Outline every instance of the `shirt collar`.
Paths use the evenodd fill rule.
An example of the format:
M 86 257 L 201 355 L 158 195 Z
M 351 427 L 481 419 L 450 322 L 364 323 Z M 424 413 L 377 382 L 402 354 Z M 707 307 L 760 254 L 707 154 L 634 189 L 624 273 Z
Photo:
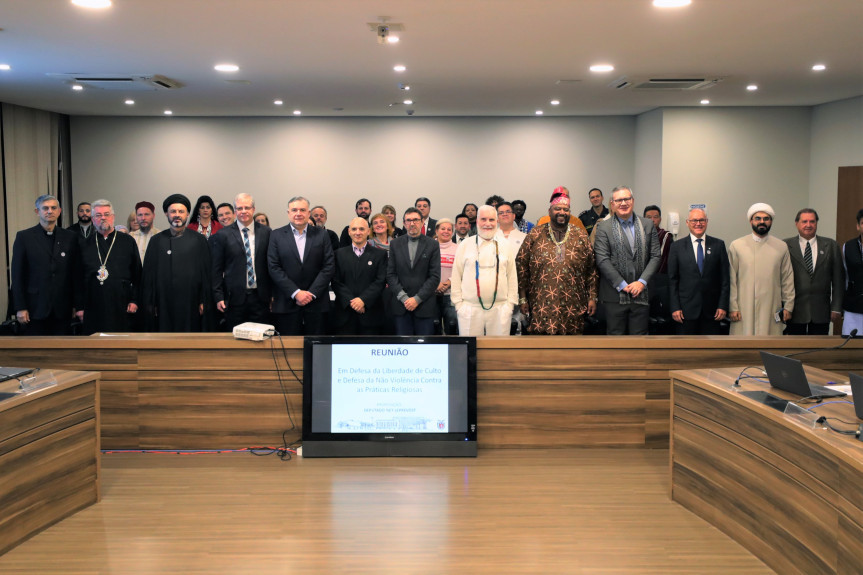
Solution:
M 621 219 L 619 215 L 616 215 L 616 216 L 618 220 L 621 224 L 630 224 L 630 225 L 634 223 L 634 214 L 631 214 L 629 218 L 625 220 Z

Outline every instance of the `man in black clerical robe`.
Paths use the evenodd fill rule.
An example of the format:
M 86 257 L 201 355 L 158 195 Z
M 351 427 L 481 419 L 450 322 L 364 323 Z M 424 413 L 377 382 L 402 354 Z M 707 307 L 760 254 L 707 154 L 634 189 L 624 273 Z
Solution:
M 78 284 L 81 288 L 81 300 L 76 306 L 76 314 L 83 322 L 83 334 L 88 335 L 98 332 L 130 332 L 132 321 L 137 312 L 140 299 L 140 284 L 142 268 L 136 241 L 126 234 L 118 232 L 114 227 L 114 213 L 111 203 L 106 200 L 98 200 L 92 204 L 92 220 L 95 231 L 86 238 L 79 238 L 81 257 L 80 276 Z
M 161 232 L 151 239 L 145 255 L 143 271 L 143 297 L 148 331 L 171 332 L 196 332 L 212 330 L 211 259 L 207 239 L 203 235 L 186 230 L 191 205 L 189 199 L 180 194 L 173 194 L 162 203 L 170 228 Z

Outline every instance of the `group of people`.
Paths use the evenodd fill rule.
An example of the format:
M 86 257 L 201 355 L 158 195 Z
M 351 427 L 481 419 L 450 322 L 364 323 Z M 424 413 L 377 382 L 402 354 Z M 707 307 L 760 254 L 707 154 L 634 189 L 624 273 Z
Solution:
M 254 197 L 241 192 L 232 203 L 217 204 L 204 195 L 193 206 L 186 196 L 174 193 L 161 203 L 168 229 L 155 228 L 156 207 L 147 200 L 137 203 L 129 233 L 115 226 L 112 202 L 102 200 L 78 205 L 78 222 L 68 229 L 59 228 L 60 204 L 54 196 L 42 196 L 35 202 L 39 224 L 19 232 L 12 248 L 12 303 L 23 332 L 32 335 L 69 335 L 73 316 L 82 322 L 83 333 L 141 331 L 192 332 L 228 329 L 247 321 L 270 324 L 282 335 L 433 335 L 508 335 L 524 327 L 524 334 L 581 335 L 589 318 L 602 314 L 608 335 L 647 335 L 652 308 L 658 300 L 681 334 L 720 334 L 722 322 L 730 322 L 731 335 L 827 334 L 830 322 L 844 316 L 844 333 L 863 328 L 863 209 L 856 215 L 859 236 L 842 245 L 817 234 L 817 212 L 803 208 L 796 216 L 798 236 L 782 241 L 769 235 L 775 213 L 769 204 L 755 203 L 747 213 L 753 232 L 729 244 L 707 234 L 708 218 L 704 209 L 691 209 L 685 221 L 690 233 L 677 240 L 661 226 L 661 208 L 648 205 L 638 217 L 630 187 L 615 187 L 607 208 L 599 188 L 588 191 L 589 208 L 574 217 L 569 190 L 561 186 L 552 192 L 547 213 L 535 224 L 525 220 L 526 202 L 491 196 L 484 205 L 467 204 L 455 218 L 431 219 L 431 200 L 421 196 L 402 215 L 399 228 L 395 207 L 388 205 L 375 214 L 368 198 L 355 202 L 356 217 L 339 234 L 327 228 L 327 209 L 299 195 L 288 200 L 288 225 L 272 230 L 266 215 L 256 212 Z

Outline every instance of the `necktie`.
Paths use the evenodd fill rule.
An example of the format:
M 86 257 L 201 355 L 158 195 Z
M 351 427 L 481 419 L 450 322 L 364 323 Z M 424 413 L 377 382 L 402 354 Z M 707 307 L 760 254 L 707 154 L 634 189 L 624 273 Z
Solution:
M 243 228 L 243 235 L 246 258 L 247 278 L 247 282 L 249 287 L 255 286 L 255 276 L 251 251 L 248 233 L 248 228 Z
M 804 255 L 804 263 L 809 274 L 811 276 L 813 275 L 814 271 L 812 256 L 811 242 L 807 241 L 805 250 Z
M 696 258 L 697 264 L 700 274 L 703 274 L 704 260 L 704 253 L 702 245 L 703 239 L 699 238 L 695 240 L 697 241 Z

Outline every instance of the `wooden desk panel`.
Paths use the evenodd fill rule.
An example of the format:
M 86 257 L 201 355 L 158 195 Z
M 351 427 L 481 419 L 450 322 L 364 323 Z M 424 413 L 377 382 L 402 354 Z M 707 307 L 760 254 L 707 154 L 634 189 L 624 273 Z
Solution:
M 100 467 L 98 374 L 77 372 L 54 372 L 58 385 L 0 402 L 0 554 L 73 513 L 98 501 L 100 497 L 99 486 Z M 17 386 L 17 382 L 4 382 L 2 386 Z M 47 379 L 48 374 L 42 374 L 40 378 Z
M 863 573 L 863 498 L 860 486 L 863 482 L 863 443 L 820 427 L 805 426 L 782 413 L 739 394 L 731 385 L 738 370 L 675 371 L 672 375 L 671 492 L 672 498 L 719 528 L 780 573 Z M 819 409 L 817 413 L 856 421 L 851 404 L 831 404 Z M 806 369 L 816 382 L 842 378 L 821 370 Z M 766 384 L 741 382 L 741 390 L 766 389 Z M 772 394 L 790 399 L 796 397 L 771 389 Z
M 537 337 L 478 337 L 479 442 L 481 448 L 603 446 L 663 448 L 668 446 L 670 401 L 669 370 L 759 363 L 758 349 L 781 353 L 837 344 L 838 337 L 581 337 L 571 336 Z M 280 444 L 282 431 L 290 427 L 273 360 L 274 350 L 298 430 L 287 435 L 289 442 L 300 438 L 302 388 L 288 369 L 278 339 L 261 342 L 237 341 L 227 334 L 131 334 L 114 337 L 42 338 L 0 338 L 0 364 L 21 365 L 21 357 L 59 369 L 84 366 L 102 370 L 102 438 L 105 449 L 172 448 L 238 448 L 256 444 Z M 854 340 L 844 349 L 805 356 L 807 363 L 823 368 L 863 370 L 863 340 Z M 302 379 L 302 337 L 282 338 L 290 367 Z

